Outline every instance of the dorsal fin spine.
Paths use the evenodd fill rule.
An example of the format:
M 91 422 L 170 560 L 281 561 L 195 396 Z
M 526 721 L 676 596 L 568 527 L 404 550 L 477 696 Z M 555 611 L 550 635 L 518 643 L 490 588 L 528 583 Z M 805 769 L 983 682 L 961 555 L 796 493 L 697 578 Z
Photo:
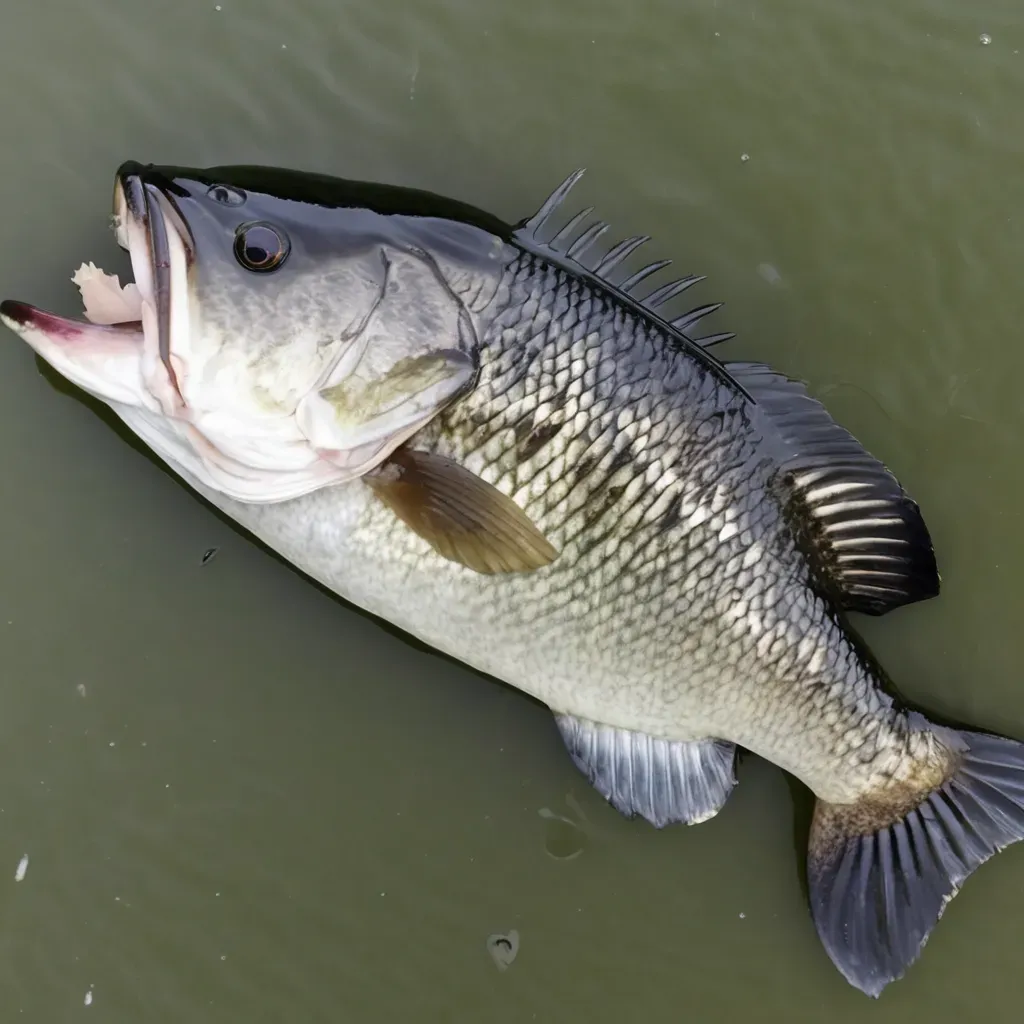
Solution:
M 513 237 L 536 254 L 569 261 L 623 296 L 637 308 L 652 314 L 679 337 L 682 342 L 694 346 L 694 352 L 705 352 L 713 346 L 734 337 L 732 332 L 715 333 L 702 338 L 692 338 L 686 331 L 704 317 L 721 308 L 722 303 L 708 304 L 670 320 L 655 311 L 692 286 L 706 279 L 703 275 L 690 275 L 654 288 L 645 298 L 631 291 L 644 280 L 671 265 L 671 260 L 658 260 L 641 268 L 616 285 L 610 273 L 651 238 L 646 235 L 633 236 L 617 243 L 591 265 L 584 262 L 583 256 L 610 227 L 606 222 L 598 221 L 583 227 L 594 207 L 587 207 L 577 213 L 547 242 L 540 237 L 541 231 L 564 202 L 569 193 L 586 171 L 581 167 L 568 176 L 543 203 L 534 215 L 519 223 L 513 230 Z M 708 353 L 707 365 L 717 373 L 724 373 L 724 364 Z M 741 390 L 745 390 L 742 384 L 734 380 Z

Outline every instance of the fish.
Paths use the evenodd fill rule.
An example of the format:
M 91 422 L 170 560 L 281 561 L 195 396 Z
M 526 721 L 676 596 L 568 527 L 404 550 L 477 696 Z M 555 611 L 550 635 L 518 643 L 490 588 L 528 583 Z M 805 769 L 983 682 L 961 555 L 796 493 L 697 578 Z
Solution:
M 915 963 L 949 901 L 982 863 L 1024 835 L 1024 745 L 1009 736 L 945 725 L 904 703 L 852 623 L 855 615 L 881 616 L 940 594 L 938 561 L 921 509 L 890 469 L 835 420 L 802 382 L 762 362 L 719 356 L 731 332 L 700 333 L 722 303 L 705 303 L 673 316 L 669 305 L 705 277 L 695 273 L 655 283 L 671 261 L 631 262 L 647 235 L 598 244 L 609 228 L 589 206 L 565 220 L 566 199 L 584 171 L 575 171 L 530 215 L 514 223 L 452 198 L 412 188 L 264 166 L 181 167 L 128 161 L 115 174 L 113 232 L 130 256 L 135 281 L 124 287 L 91 264 L 76 272 L 87 310 L 103 323 L 60 317 L 19 301 L 2 302 L 0 319 L 60 373 L 107 404 L 195 492 L 323 587 L 430 646 L 546 704 L 573 764 L 616 811 L 659 828 L 708 821 L 721 811 L 737 782 L 737 750 L 764 758 L 802 783 L 815 796 L 805 861 L 810 914 L 827 957 L 850 985 L 875 998 Z

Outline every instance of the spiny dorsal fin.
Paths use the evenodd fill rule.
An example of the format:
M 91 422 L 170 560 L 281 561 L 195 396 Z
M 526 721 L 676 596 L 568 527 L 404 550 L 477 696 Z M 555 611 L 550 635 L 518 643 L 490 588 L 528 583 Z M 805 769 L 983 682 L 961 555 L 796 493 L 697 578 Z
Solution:
M 657 287 L 642 299 L 633 290 L 645 279 L 671 265 L 671 260 L 661 260 L 647 264 L 617 284 L 612 278 L 612 271 L 650 239 L 646 234 L 625 239 L 610 247 L 606 253 L 590 264 L 584 262 L 583 256 L 610 227 L 606 222 L 597 221 L 584 228 L 584 223 L 593 212 L 593 207 L 587 207 L 576 214 L 546 242 L 540 236 L 541 231 L 564 202 L 572 188 L 582 177 L 585 169 L 577 169 L 545 201 L 537 212 L 516 227 L 516 236 L 521 240 L 529 240 L 534 247 L 569 259 L 651 312 L 670 301 L 692 285 L 704 280 L 703 276 L 691 275 Z M 705 316 L 721 307 L 720 303 L 701 307 L 668 322 L 697 345 L 707 348 L 734 337 L 732 332 L 718 333 L 701 338 L 692 338 L 687 331 Z
M 930 536 L 918 507 L 887 468 L 865 450 L 851 434 L 836 423 L 822 405 L 807 394 L 806 387 L 760 363 L 731 362 L 724 365 L 753 398 L 785 445 L 780 461 L 792 487 L 793 506 L 801 520 L 803 538 L 813 551 L 823 581 L 847 609 L 879 616 L 902 605 L 933 597 L 939 593 L 940 580 Z

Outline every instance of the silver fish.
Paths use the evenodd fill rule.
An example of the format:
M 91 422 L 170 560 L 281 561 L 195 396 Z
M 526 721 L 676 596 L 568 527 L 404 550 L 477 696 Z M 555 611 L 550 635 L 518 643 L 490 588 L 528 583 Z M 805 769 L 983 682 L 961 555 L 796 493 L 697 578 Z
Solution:
M 875 997 L 915 961 L 944 908 L 973 869 L 1024 834 L 1024 746 L 1008 738 L 938 725 L 889 696 L 887 678 L 848 623 L 849 613 L 881 614 L 940 592 L 936 560 L 921 512 L 893 475 L 794 380 L 762 363 L 717 359 L 712 347 L 730 334 L 693 335 L 715 303 L 672 317 L 665 306 L 701 278 L 688 276 L 639 293 L 664 260 L 627 272 L 626 261 L 646 239 L 632 237 L 588 258 L 607 226 L 582 212 L 546 239 L 547 227 L 581 172 L 571 175 L 533 216 L 513 226 L 473 208 L 421 192 L 267 168 L 190 169 L 127 164 L 118 171 L 115 199 L 119 239 L 128 247 L 147 314 L 141 327 L 91 327 L 6 301 L 2 319 L 71 379 L 88 383 L 190 485 L 316 581 L 427 643 L 549 705 L 575 764 L 613 807 L 659 826 L 706 821 L 722 808 L 734 785 L 737 746 L 766 758 L 806 784 L 817 797 L 807 856 L 812 915 L 827 954 L 850 984 Z M 251 468 L 247 494 L 234 493 L 196 454 L 205 443 Z M 96 356 L 116 340 L 116 359 Z

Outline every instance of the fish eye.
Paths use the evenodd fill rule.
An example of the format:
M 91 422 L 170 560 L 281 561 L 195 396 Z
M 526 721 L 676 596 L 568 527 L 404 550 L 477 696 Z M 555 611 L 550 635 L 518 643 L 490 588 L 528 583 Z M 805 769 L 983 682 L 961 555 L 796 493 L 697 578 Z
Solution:
M 241 226 L 236 233 L 234 248 L 235 255 L 240 264 L 249 270 L 265 272 L 278 268 L 287 257 L 290 250 L 290 244 L 286 236 L 276 228 L 266 223 L 254 223 Z
M 207 195 L 216 202 L 226 205 L 236 206 L 244 203 L 246 198 L 245 193 L 238 189 L 219 184 L 214 184 L 209 187 L 207 191 Z

